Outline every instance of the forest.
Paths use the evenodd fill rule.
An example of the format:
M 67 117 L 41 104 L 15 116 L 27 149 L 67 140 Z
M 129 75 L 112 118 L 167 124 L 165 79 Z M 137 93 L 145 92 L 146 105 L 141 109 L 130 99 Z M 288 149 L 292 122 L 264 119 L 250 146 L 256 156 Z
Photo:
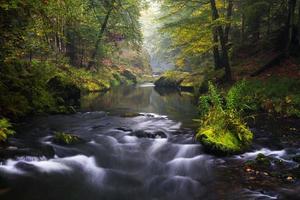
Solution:
M 192 200 L 205 199 L 209 200 L 300 199 L 300 1 L 296 0 L 72 0 L 0 0 L 0 200 L 52 200 L 56 199 L 69 200 L 120 200 Z

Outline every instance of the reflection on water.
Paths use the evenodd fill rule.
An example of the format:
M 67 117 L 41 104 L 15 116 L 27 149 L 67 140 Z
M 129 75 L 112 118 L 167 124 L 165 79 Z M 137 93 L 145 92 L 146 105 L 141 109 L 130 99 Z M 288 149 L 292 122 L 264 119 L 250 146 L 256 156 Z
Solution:
M 165 115 L 169 118 L 176 121 L 181 122 L 186 126 L 195 127 L 195 123 L 191 120 L 197 118 L 197 111 L 196 107 L 194 103 L 195 99 L 192 94 L 170 90 L 159 90 L 154 88 L 152 84 L 145 84 L 138 86 L 118 87 L 111 90 L 104 94 L 96 93 L 91 93 L 86 95 L 82 97 L 82 111 L 93 111 L 97 110 L 102 111 L 107 111 L 114 115 L 123 114 L 127 112 L 136 112 L 153 113 L 161 115 Z

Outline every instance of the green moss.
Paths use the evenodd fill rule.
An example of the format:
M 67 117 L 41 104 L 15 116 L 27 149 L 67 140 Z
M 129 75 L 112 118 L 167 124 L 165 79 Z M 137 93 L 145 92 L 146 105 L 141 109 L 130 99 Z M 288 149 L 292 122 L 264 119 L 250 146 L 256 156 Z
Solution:
M 180 87 L 183 88 L 199 89 L 203 84 L 205 79 L 204 80 L 204 75 L 201 73 L 195 73 L 193 74 L 189 74 L 191 75 L 186 76 L 180 84 Z
M 201 123 L 200 128 L 196 136 L 197 140 L 203 143 L 209 149 L 217 152 L 230 153 L 236 153 L 241 151 L 247 148 L 252 141 L 253 135 L 244 122 L 242 122 L 240 118 L 235 114 L 228 111 L 224 111 L 216 109 L 217 110 L 210 110 L 208 114 L 204 118 Z
M 155 80 L 155 86 L 160 87 L 164 87 L 177 88 L 182 90 L 195 91 L 195 92 L 199 91 L 201 87 L 205 84 L 205 77 L 203 72 L 199 72 L 193 73 L 178 71 L 168 71 L 163 74 L 160 77 L 156 82 Z
M 123 114 L 122 113 L 121 117 L 130 118 L 141 116 L 141 114 L 140 113 L 128 112 Z
M 81 143 L 84 141 L 81 138 L 75 135 L 69 133 L 59 132 L 55 132 L 54 137 L 54 142 L 58 144 L 67 145 L 72 145 Z
M 206 148 L 215 152 L 230 153 L 236 153 L 241 151 L 247 148 L 253 139 L 253 135 L 240 115 L 239 111 L 234 109 L 223 101 L 223 99 L 221 95 L 213 85 L 209 82 L 209 92 L 207 96 L 200 97 L 200 104 L 201 118 L 200 129 L 196 135 L 196 139 L 202 143 Z
M 131 71 L 126 69 L 126 70 L 121 71 L 121 76 L 122 74 L 123 78 L 124 76 L 127 82 L 127 84 L 136 84 L 137 82 L 137 78 L 135 74 Z
M 190 74 L 186 72 L 176 71 L 166 71 L 155 83 L 155 85 L 158 87 L 175 87 L 175 88 L 180 86 L 181 82 L 183 81 L 185 77 L 189 75 Z
M 3 118 L 1 119 L 0 120 L 0 142 L 1 142 L 5 141 L 8 137 L 9 136 L 14 134 L 15 133 L 12 129 L 12 125 L 11 124 L 7 119 Z
M 282 116 L 291 116 L 300 117 L 300 81 L 296 79 L 276 78 L 272 78 L 267 80 L 255 80 L 241 81 L 232 86 L 227 92 L 220 92 L 209 82 L 209 93 L 200 97 L 199 102 L 199 109 L 201 117 L 201 122 L 199 131 L 196 138 L 206 146 L 212 149 L 225 152 L 237 152 L 246 148 L 251 142 L 253 135 L 242 118 L 254 112 L 264 112 L 275 113 Z

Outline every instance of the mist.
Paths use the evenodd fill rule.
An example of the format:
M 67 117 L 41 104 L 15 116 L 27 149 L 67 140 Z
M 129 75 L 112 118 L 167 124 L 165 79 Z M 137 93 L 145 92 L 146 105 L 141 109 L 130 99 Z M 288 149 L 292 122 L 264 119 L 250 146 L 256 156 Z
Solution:
M 142 25 L 143 41 L 143 48 L 148 52 L 150 59 L 150 64 L 152 69 L 154 73 L 165 72 L 163 71 L 174 69 L 174 65 L 172 60 L 168 54 L 166 45 L 164 45 L 166 39 L 163 34 L 159 31 L 162 25 L 159 21 L 159 19 L 162 15 L 160 8 L 160 4 L 157 2 L 149 2 L 149 7 L 141 12 L 141 16 L 140 21 Z

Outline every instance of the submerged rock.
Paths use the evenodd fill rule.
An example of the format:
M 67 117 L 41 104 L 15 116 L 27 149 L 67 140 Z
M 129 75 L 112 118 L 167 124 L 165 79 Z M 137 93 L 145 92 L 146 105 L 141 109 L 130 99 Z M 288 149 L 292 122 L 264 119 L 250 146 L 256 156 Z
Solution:
M 293 161 L 298 162 L 296 163 L 300 163 L 300 155 L 295 156 L 293 157 Z
M 153 139 L 158 138 L 167 138 L 167 136 L 164 132 L 160 131 L 155 132 L 151 133 L 153 132 L 147 132 L 142 130 L 139 130 L 135 131 L 130 134 L 131 136 L 135 136 L 139 138 L 149 138 Z
M 18 157 L 27 156 L 37 157 L 41 157 L 45 156 L 47 158 L 53 158 L 55 154 L 55 152 L 52 146 L 47 145 L 45 146 L 38 146 L 34 148 L 20 147 L 10 147 L 2 149 L 0 149 L 0 161 L 7 159 L 14 159 Z
M 269 158 L 263 154 L 261 153 L 259 154 L 258 154 L 255 160 L 256 163 L 261 166 L 265 167 L 269 167 L 271 166 L 271 162 L 270 158 Z
M 132 129 L 125 127 L 120 127 L 115 129 L 125 132 L 132 132 Z

